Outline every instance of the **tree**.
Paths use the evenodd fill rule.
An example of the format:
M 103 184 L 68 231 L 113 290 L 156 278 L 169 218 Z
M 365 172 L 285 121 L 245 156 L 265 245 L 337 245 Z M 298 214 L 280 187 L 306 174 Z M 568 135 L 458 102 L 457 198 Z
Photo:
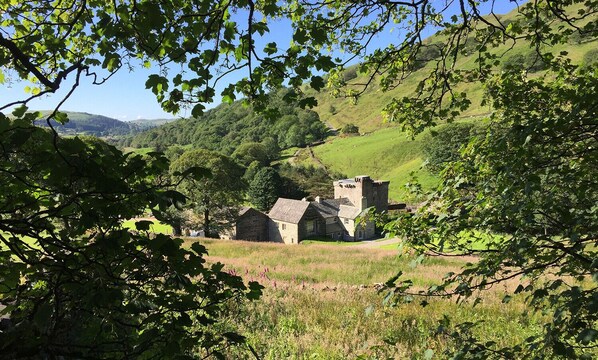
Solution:
M 135 231 L 123 229 L 122 220 L 140 216 L 148 207 L 157 214 L 183 197 L 171 189 L 162 173 L 169 166 L 164 157 L 154 153 L 146 157 L 123 153 L 102 141 L 83 137 L 60 138 L 50 131 L 31 125 L 37 113 L 28 114 L 22 109 L 13 112 L 14 121 L 0 114 L 0 136 L 3 144 L 0 148 L 0 244 L 0 314 L 3 320 L 0 335 L 0 351 L 5 358 L 78 358 L 101 359 L 140 358 L 175 358 L 186 355 L 204 356 L 217 353 L 241 338 L 220 333 L 214 325 L 227 313 L 225 303 L 259 295 L 259 286 L 252 284 L 247 287 L 240 278 L 222 271 L 222 265 L 206 266 L 204 258 L 206 249 L 198 244 L 183 249 L 181 240 L 158 234 L 150 237 L 148 221 L 137 221 Z
M 460 158 L 459 152 L 461 148 L 465 146 L 473 136 L 474 128 L 474 124 L 470 123 L 453 123 L 442 125 L 429 133 L 422 139 L 423 145 L 422 149 L 426 157 L 426 167 L 430 170 L 437 173 L 446 167 L 448 163 L 456 161 Z
M 497 355 L 496 351 L 506 357 L 544 357 L 589 358 L 596 346 L 598 313 L 596 309 L 598 241 L 597 193 L 598 159 L 596 131 L 597 112 L 594 89 L 598 86 L 598 66 L 587 70 L 568 64 L 555 65 L 553 74 L 530 80 L 519 72 L 504 72 L 489 84 L 494 108 L 487 134 L 476 138 L 466 147 L 459 159 L 444 169 L 442 189 L 431 196 L 422 209 L 413 217 L 404 217 L 389 227 L 408 238 L 418 248 L 438 254 L 455 253 L 480 254 L 480 261 L 470 264 L 461 272 L 447 275 L 443 283 L 420 293 L 435 296 L 477 296 L 476 291 L 510 279 L 519 279 L 515 293 L 527 294 L 527 303 L 537 311 L 550 310 L 543 334 L 531 337 L 517 347 L 500 349 L 475 344 L 476 338 L 469 337 L 463 350 L 483 357 Z M 485 250 L 476 250 L 473 244 L 480 241 L 480 234 L 486 234 Z M 508 302 L 513 294 L 507 294 L 503 302 Z M 407 295 L 407 286 L 400 290 Z
M 589 51 L 584 55 L 582 66 L 589 66 L 592 64 L 596 63 L 598 60 L 598 51 L 597 49 L 593 49 Z
M 236 160 L 240 163 L 245 166 L 249 166 L 252 162 L 257 161 L 263 166 L 268 166 L 270 162 L 278 158 L 278 153 L 276 147 L 268 147 L 264 144 L 255 142 L 249 142 L 240 145 L 233 153 L 232 158 Z
M 281 191 L 282 181 L 277 171 L 270 167 L 264 167 L 257 172 L 250 184 L 248 192 L 249 200 L 256 208 L 262 211 L 269 210 L 274 204 L 278 198 Z
M 195 212 L 202 215 L 202 225 L 207 237 L 218 236 L 219 232 L 232 226 L 233 221 L 238 214 L 239 207 L 243 201 L 246 185 L 242 178 L 244 172 L 242 167 L 226 156 L 212 151 L 201 149 L 195 149 L 186 152 L 173 162 L 170 168 L 171 173 L 177 178 L 182 174 L 195 168 L 201 168 L 209 170 L 210 174 L 199 179 L 184 177 L 179 179 L 179 190 L 189 198 L 188 208 Z
M 263 166 L 257 161 L 253 161 L 246 169 L 244 174 L 243 177 L 246 183 L 251 183 L 253 179 L 259 170 L 263 168 Z

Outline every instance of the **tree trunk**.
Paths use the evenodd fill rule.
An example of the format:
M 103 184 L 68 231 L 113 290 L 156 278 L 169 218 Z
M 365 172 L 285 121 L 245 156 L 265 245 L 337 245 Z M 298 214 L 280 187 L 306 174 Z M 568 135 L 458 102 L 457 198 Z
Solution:
M 182 229 L 180 225 L 180 223 L 175 224 L 171 225 L 173 229 L 173 236 L 181 236 L 182 234 Z
M 206 196 L 204 199 L 204 232 L 206 237 L 212 237 L 210 226 L 210 212 L 209 208 L 210 204 L 209 200 Z

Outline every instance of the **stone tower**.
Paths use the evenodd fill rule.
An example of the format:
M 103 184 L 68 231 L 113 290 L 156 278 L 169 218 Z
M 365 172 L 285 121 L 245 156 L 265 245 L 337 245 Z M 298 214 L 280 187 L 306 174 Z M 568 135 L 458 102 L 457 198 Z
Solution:
M 387 211 L 388 207 L 388 197 L 389 181 L 373 180 L 368 176 L 364 175 L 349 179 L 343 179 L 334 182 L 334 198 L 348 198 L 354 205 L 362 210 L 371 207 L 375 207 L 377 212 Z

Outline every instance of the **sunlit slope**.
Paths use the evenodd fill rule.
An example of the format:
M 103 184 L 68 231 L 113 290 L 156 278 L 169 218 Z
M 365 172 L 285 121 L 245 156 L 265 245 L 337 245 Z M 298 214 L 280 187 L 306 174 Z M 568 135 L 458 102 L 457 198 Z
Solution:
M 371 133 L 367 135 L 341 138 L 336 138 L 326 143 L 313 148 L 314 153 L 328 169 L 342 173 L 350 177 L 358 175 L 369 175 L 376 179 L 390 180 L 390 198 L 395 201 L 404 201 L 411 200 L 404 186 L 411 179 L 411 175 L 413 171 L 426 190 L 430 189 L 438 180 L 426 170 L 422 169 L 423 158 L 421 151 L 421 135 L 413 141 L 397 128 L 388 128 Z
M 310 95 L 315 96 L 318 101 L 318 106 L 314 109 L 320 116 L 321 120 L 325 121 L 334 127 L 339 128 L 348 123 L 352 123 L 360 127 L 360 132 L 365 133 L 395 125 L 383 122 L 382 113 L 383 108 L 394 98 L 400 98 L 413 95 L 419 82 L 427 76 L 436 67 L 433 59 L 425 66 L 414 72 L 401 84 L 395 88 L 385 92 L 381 90 L 376 80 L 369 86 L 355 104 L 349 99 L 332 97 L 329 92 L 324 91 L 317 93 L 310 91 L 305 91 Z M 564 51 L 573 63 L 580 64 L 587 61 L 583 58 L 590 52 L 598 57 L 598 41 L 594 39 L 581 39 L 573 37 L 568 44 L 558 45 L 550 48 L 551 52 L 556 55 Z M 483 116 L 491 111 L 487 106 L 482 106 L 483 90 L 482 85 L 476 81 L 457 86 L 454 90 L 460 92 L 466 92 L 468 97 L 472 102 L 471 107 L 463 113 L 462 117 L 466 118 Z M 515 43 L 508 42 L 490 51 L 498 56 L 501 62 L 516 62 L 515 57 L 531 58 L 534 54 L 535 49 L 531 48 L 527 42 L 521 40 Z M 473 51 L 468 55 L 460 57 L 455 68 L 468 69 L 476 67 L 477 52 Z M 441 35 L 433 35 L 424 41 L 425 44 L 444 43 L 447 39 Z M 513 20 L 516 15 L 515 11 L 500 17 L 500 21 L 505 24 Z M 365 83 L 367 78 L 358 74 L 358 77 L 347 82 L 349 83 Z M 532 73 L 538 75 L 542 73 L 542 69 L 529 69 Z M 503 65 L 499 65 L 495 71 L 501 71 Z

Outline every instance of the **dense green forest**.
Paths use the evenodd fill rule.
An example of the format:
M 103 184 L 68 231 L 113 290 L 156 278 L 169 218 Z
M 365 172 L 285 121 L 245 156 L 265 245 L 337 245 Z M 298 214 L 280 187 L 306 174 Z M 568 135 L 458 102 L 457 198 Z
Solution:
M 267 139 L 273 139 L 280 149 L 296 146 L 303 146 L 322 139 L 327 135 L 328 129 L 320 120 L 316 112 L 299 108 L 298 104 L 285 102 L 283 98 L 289 90 L 282 90 L 269 96 L 269 106 L 276 111 L 278 116 L 272 120 L 268 120 L 261 114 L 255 113 L 250 106 L 245 106 L 242 102 L 238 101 L 231 104 L 223 104 L 207 112 L 199 118 L 182 119 L 141 133 L 127 139 L 122 140 L 118 145 L 136 147 L 153 147 L 161 150 L 173 145 L 192 145 L 192 147 L 219 151 L 231 155 L 240 144 L 251 142 L 262 142 Z

